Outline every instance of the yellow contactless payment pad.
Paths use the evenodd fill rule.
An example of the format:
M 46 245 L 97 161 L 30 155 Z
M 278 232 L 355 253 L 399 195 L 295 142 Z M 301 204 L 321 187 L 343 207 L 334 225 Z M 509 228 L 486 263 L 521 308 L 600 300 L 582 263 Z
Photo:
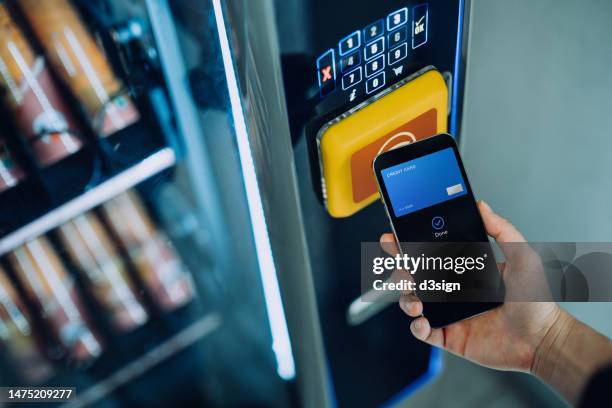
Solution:
M 397 147 L 440 133 L 447 132 L 448 89 L 443 77 L 437 70 L 429 67 L 398 83 L 323 126 L 317 134 L 317 141 L 323 194 L 328 212 L 333 217 L 348 217 L 375 201 L 379 197 L 378 190 L 372 168 L 373 159 L 379 154 Z

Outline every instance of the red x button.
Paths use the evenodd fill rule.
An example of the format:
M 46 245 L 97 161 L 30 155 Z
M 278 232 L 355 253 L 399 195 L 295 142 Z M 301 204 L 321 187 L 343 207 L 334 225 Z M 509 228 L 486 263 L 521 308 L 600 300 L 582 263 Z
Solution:
M 332 79 L 331 70 L 332 66 L 328 66 L 321 69 L 322 78 L 322 82 L 325 82 Z
M 334 49 L 330 49 L 320 56 L 317 60 L 317 72 L 319 88 L 321 96 L 325 96 L 326 95 L 335 89 L 336 74 L 335 69 L 335 54 Z

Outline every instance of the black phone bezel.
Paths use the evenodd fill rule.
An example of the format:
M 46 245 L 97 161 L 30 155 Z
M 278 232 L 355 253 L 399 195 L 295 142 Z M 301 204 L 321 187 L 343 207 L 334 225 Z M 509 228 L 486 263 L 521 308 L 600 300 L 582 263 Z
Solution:
M 402 147 L 385 152 L 377 156 L 373 162 L 373 169 L 381 197 L 387 213 L 396 240 L 400 240 L 396 229 L 398 217 L 395 216 L 381 173 L 382 170 L 447 148 L 452 147 L 467 188 L 468 194 L 476 204 L 475 198 L 459 153 L 458 147 L 454 139 L 450 134 L 442 133 Z M 431 327 L 436 328 L 443 327 L 461 320 L 469 318 L 500 306 L 503 302 L 454 302 L 450 303 L 434 302 L 424 302 L 423 313 L 428 319 Z M 479 227 L 482 231 L 482 243 L 488 240 L 483 221 L 479 218 Z

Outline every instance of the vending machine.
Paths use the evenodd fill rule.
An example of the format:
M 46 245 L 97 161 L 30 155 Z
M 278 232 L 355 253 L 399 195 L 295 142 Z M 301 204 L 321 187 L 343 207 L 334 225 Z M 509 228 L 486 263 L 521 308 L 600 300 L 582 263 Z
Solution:
M 73 392 L 53 402 L 73 406 L 164 406 L 175 404 L 206 406 L 378 406 L 396 404 L 441 372 L 441 353 L 413 339 L 400 309 L 360 301 L 360 242 L 374 241 L 389 228 L 370 170 L 375 154 L 445 131 L 459 138 L 469 2 L 462 0 L 399 1 L 323 0 L 1 0 L 0 5 L 0 347 L 0 385 L 15 387 L 60 387 Z
M 360 260 L 361 242 L 377 242 L 381 234 L 390 230 L 372 172 L 372 160 L 378 153 L 445 131 L 459 139 L 464 81 L 469 3 L 462 1 L 311 1 L 279 1 L 266 8 L 252 2 L 227 2 L 225 19 L 231 28 L 231 49 L 241 103 L 239 109 L 244 113 L 267 216 L 267 221 L 279 274 L 298 373 L 304 362 L 322 378 L 325 372 L 327 384 L 316 384 L 327 392 L 327 401 L 340 406 L 377 406 L 397 404 L 442 371 L 441 353 L 415 340 L 409 332 L 409 322 L 396 305 L 362 302 L 361 297 Z M 323 361 L 306 358 L 301 333 L 305 305 L 296 303 L 305 290 L 303 274 L 312 278 L 322 342 Z M 307 247 L 308 269 L 301 267 L 302 252 Z M 298 210 L 292 210 L 293 200 L 298 200 Z

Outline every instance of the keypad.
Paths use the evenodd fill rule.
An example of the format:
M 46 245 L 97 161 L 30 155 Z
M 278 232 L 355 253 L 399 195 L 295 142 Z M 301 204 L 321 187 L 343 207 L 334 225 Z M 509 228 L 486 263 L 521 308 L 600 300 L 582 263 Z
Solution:
M 337 47 L 329 49 L 320 55 L 316 61 L 317 75 L 320 96 L 324 97 L 339 89 L 346 92 L 347 101 L 352 102 L 362 94 L 371 94 L 383 88 L 387 82 L 392 83 L 410 73 L 404 61 L 413 50 L 426 44 L 428 40 L 429 8 L 427 2 L 415 6 L 400 8 L 358 30 L 353 31 L 338 42 Z

